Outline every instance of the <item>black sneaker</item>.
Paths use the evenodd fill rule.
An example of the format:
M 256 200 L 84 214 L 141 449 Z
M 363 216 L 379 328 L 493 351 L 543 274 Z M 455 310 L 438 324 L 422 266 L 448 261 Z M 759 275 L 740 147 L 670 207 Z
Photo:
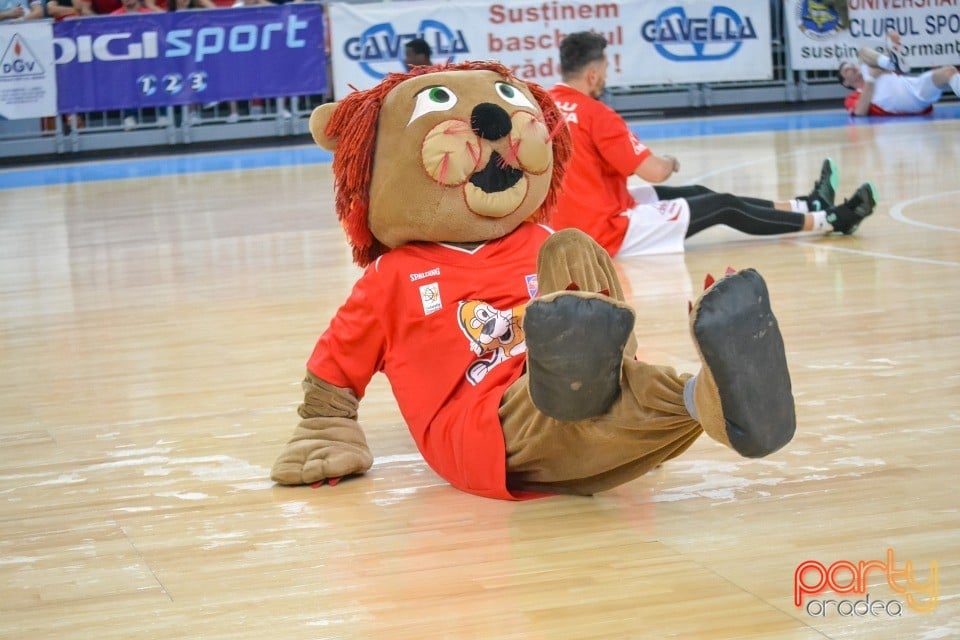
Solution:
M 819 178 L 815 183 L 813 189 L 809 195 L 798 198 L 806 201 L 810 211 L 824 211 L 828 210 L 834 206 L 835 195 L 838 182 L 838 174 L 835 163 L 832 159 L 828 158 L 823 161 Z
M 827 212 L 826 218 L 828 223 L 833 227 L 834 231 L 849 235 L 853 234 L 864 219 L 873 213 L 878 198 L 877 191 L 874 185 L 868 182 L 863 184 L 857 189 L 852 197 L 846 200 L 840 205 L 834 207 Z

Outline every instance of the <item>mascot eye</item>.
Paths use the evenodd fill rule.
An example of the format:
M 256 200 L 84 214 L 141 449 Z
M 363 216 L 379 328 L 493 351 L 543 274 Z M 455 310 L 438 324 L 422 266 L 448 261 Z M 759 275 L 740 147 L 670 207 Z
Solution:
M 452 109 L 457 104 L 458 98 L 449 88 L 442 86 L 434 86 L 421 90 L 416 96 L 414 109 L 408 124 L 427 113 L 445 111 Z
M 512 105 L 525 108 L 536 109 L 531 102 L 520 90 L 505 82 L 498 82 L 494 84 L 497 92 L 503 99 Z

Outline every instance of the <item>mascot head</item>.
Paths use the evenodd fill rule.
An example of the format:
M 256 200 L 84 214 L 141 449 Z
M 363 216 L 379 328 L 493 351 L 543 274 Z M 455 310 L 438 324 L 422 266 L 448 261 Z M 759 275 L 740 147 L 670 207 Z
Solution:
M 478 243 L 506 235 L 526 219 L 545 220 L 553 204 L 571 148 L 570 137 L 559 112 L 542 87 L 517 80 L 506 67 L 493 61 L 419 67 L 407 74 L 391 74 L 371 90 L 353 92 L 341 101 L 320 106 L 311 114 L 310 129 L 317 144 L 333 152 L 337 213 L 352 245 L 354 261 L 363 267 L 391 248 L 415 241 Z

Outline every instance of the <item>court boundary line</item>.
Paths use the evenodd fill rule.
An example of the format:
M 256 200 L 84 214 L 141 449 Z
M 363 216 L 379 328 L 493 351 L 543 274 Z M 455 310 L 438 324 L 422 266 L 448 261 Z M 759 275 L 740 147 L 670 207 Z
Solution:
M 953 233 L 960 233 L 960 228 L 956 227 L 950 227 L 914 220 L 908 217 L 903 213 L 903 209 L 919 202 L 953 194 L 960 194 L 960 190 L 954 190 L 929 194 L 896 203 L 889 211 L 889 216 L 899 222 L 918 227 L 940 231 L 945 231 Z
M 783 240 L 792 244 L 802 246 L 808 246 L 827 251 L 833 251 L 869 257 L 890 259 L 895 260 L 940 266 L 960 267 L 960 262 L 947 261 L 928 258 L 922 258 L 856 249 L 827 245 L 820 243 L 797 240 Z

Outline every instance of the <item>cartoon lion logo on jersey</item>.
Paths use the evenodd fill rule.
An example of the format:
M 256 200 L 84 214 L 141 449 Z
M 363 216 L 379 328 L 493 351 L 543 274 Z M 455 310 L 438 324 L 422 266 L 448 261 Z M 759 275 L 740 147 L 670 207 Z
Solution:
M 420 453 L 432 471 L 460 490 L 485 497 L 516 500 L 561 493 L 592 494 L 629 481 L 686 450 L 703 432 L 748 457 L 768 455 L 786 444 L 795 430 L 795 417 L 782 340 L 762 277 L 748 269 L 719 279 L 692 306 L 689 329 L 703 366 L 696 376 L 637 360 L 633 309 L 627 304 L 611 258 L 590 237 L 571 229 L 555 233 L 547 225 L 571 152 L 571 139 L 559 111 L 542 87 L 522 81 L 496 62 L 468 62 L 388 75 L 378 86 L 316 108 L 309 122 L 314 141 L 333 152 L 337 212 L 362 274 L 318 340 L 307 363 L 299 425 L 273 465 L 272 478 L 285 485 L 313 484 L 366 473 L 374 458 L 356 415 L 372 376 L 383 372 Z
M 474 353 L 481 358 L 469 367 L 466 374 L 471 383 L 477 384 L 484 378 L 489 370 L 509 358 L 525 353 L 526 348 L 522 323 L 523 307 L 502 311 L 485 302 L 473 300 L 459 303 L 459 315 L 460 327 L 467 338 Z

